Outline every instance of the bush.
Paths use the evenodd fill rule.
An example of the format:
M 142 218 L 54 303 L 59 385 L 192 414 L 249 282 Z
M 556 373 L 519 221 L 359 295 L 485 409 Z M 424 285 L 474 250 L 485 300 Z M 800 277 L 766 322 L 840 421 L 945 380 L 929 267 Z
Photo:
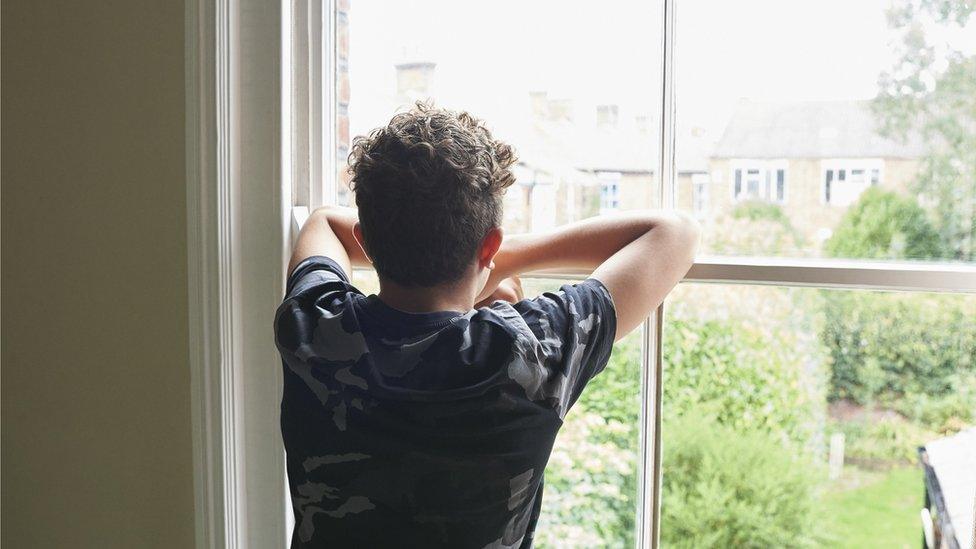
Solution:
M 749 201 L 738 204 L 728 215 L 719 217 L 714 223 L 705 224 L 703 237 L 704 247 L 714 254 L 756 255 L 805 254 L 807 245 L 801 233 L 794 228 L 789 219 L 778 205 L 759 201 Z
M 914 198 L 903 196 L 875 187 L 866 190 L 852 207 L 847 210 L 831 238 L 825 242 L 825 251 L 832 257 L 886 259 L 928 259 L 944 257 L 947 253 L 936 230 Z
M 782 442 L 790 441 L 805 446 L 819 433 L 816 408 L 824 405 L 812 400 L 802 371 L 804 358 L 797 356 L 796 346 L 784 334 L 764 332 L 741 320 L 709 321 L 673 319 L 668 322 L 667 343 L 664 348 L 664 394 L 663 399 L 665 419 L 688 415 L 710 415 L 723 425 L 744 432 L 760 431 L 770 433 Z
M 640 377 L 640 345 L 634 335 L 616 344 L 607 368 L 592 380 L 575 406 L 569 413 L 555 443 L 546 472 L 546 485 L 542 515 L 536 536 L 539 547 L 633 547 L 636 522 L 637 460 L 639 443 Z
M 792 227 L 789 219 L 785 214 L 780 206 L 771 202 L 755 200 L 749 200 L 737 204 L 732 211 L 732 217 L 735 219 L 746 219 L 753 221 L 767 220 L 777 222 L 788 228 Z
M 942 435 L 952 434 L 976 422 L 976 372 L 959 372 L 949 376 L 950 390 L 945 394 L 940 396 L 912 393 L 905 395 L 901 400 L 894 403 L 895 409 L 907 417 L 924 425 Z
M 720 548 L 811 547 L 821 542 L 822 522 L 818 514 L 816 484 L 822 475 L 811 463 L 796 458 L 773 436 L 760 432 L 749 432 L 722 426 L 712 418 L 693 414 L 667 421 L 663 451 L 662 544 L 667 547 Z
M 832 359 L 829 397 L 833 400 L 845 398 L 863 404 L 876 403 L 894 407 L 902 398 L 940 397 L 965 388 L 976 373 L 976 301 L 968 296 L 902 294 L 885 294 L 866 292 L 825 292 L 825 318 L 822 339 Z M 923 414 L 921 409 L 909 415 Z M 923 408 L 924 402 L 916 401 Z
M 824 402 L 811 399 L 796 346 L 783 335 L 764 332 L 739 320 L 710 321 L 670 318 L 666 331 L 664 400 L 665 418 L 669 425 L 683 416 L 710 416 L 725 429 L 747 436 L 755 435 L 776 442 L 776 454 L 789 455 L 812 438 L 820 429 L 815 409 Z M 618 343 L 606 369 L 591 382 L 570 414 L 556 442 L 546 473 L 546 495 L 536 541 L 542 546 L 632 547 L 636 513 L 639 416 L 640 340 L 632 336 Z M 678 431 L 667 429 L 664 433 L 666 446 Z M 704 477 L 696 477 L 704 490 L 709 486 Z
M 882 468 L 894 465 L 904 465 L 916 463 L 918 459 L 917 452 L 918 447 L 935 438 L 931 432 L 920 426 L 896 416 L 872 420 L 837 422 L 833 427 L 844 434 L 845 442 L 845 460 L 855 464 L 872 468 Z

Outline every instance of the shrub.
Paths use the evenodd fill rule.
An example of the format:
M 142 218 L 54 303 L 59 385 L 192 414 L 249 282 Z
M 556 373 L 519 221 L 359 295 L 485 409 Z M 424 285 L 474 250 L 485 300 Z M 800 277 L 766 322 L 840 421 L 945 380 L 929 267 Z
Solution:
M 819 533 L 822 529 L 817 510 L 817 480 L 823 476 L 811 463 L 793 456 L 774 436 L 761 432 L 752 432 L 729 428 L 706 416 L 691 414 L 667 421 L 663 446 L 662 545 L 669 547 L 720 548 L 811 547 L 823 541 Z
M 799 445 L 807 443 L 821 427 L 815 409 L 824 402 L 811 399 L 796 346 L 783 334 L 765 332 L 739 320 L 708 321 L 670 318 L 666 331 L 664 397 L 665 420 L 669 425 L 683 416 L 708 416 L 741 436 L 759 436 L 775 442 L 777 455 L 791 455 Z M 618 343 L 606 369 L 591 382 L 572 411 L 558 437 L 546 473 L 546 495 L 537 536 L 540 546 L 579 546 L 632 547 L 636 515 L 640 361 L 639 339 L 632 336 Z M 679 431 L 668 429 L 663 434 L 667 445 Z M 695 477 L 703 490 L 710 489 L 706 477 Z
M 578 408 L 571 411 L 558 437 L 545 473 L 546 484 L 543 507 L 535 540 L 540 547 L 634 547 L 636 510 L 637 423 L 624 424 Z M 632 435 L 633 440 L 630 444 L 620 445 L 607 439 Z
M 868 292 L 825 292 L 824 306 L 825 316 L 822 339 L 832 359 L 829 396 L 832 400 L 847 398 L 862 404 L 875 403 L 892 406 L 903 398 L 940 397 L 971 386 L 972 375 L 976 375 L 976 301 L 970 296 L 903 294 L 883 294 Z M 921 408 L 910 416 L 922 414 Z M 915 401 L 924 408 L 925 402 Z
M 924 425 L 942 435 L 952 434 L 976 422 L 976 372 L 958 372 L 949 376 L 950 388 L 946 394 L 939 396 L 933 396 L 925 394 L 910 393 L 894 403 L 894 408 L 907 417 Z
M 794 228 L 779 205 L 755 201 L 739 203 L 728 215 L 719 217 L 714 223 L 705 224 L 703 237 L 704 247 L 712 253 L 739 255 L 772 255 L 806 253 L 806 243 L 801 233 Z
M 825 242 L 824 248 L 828 255 L 835 257 L 886 259 L 928 259 L 944 257 L 947 252 L 943 246 L 938 233 L 914 198 L 903 196 L 875 187 L 866 190 L 852 207 L 847 210 L 831 238 Z
M 791 223 L 779 205 L 767 201 L 749 200 L 737 204 L 732 211 L 732 217 L 735 219 L 747 219 L 751 221 L 767 220 L 777 222 L 788 228 L 791 228 Z
M 931 432 L 918 425 L 896 416 L 872 420 L 836 422 L 834 428 L 845 435 L 845 460 L 863 466 L 874 468 L 881 468 L 893 465 L 904 465 L 918 462 L 917 449 L 934 437 Z
M 818 434 L 816 407 L 822 407 L 822 402 L 813 402 L 803 375 L 803 357 L 797 356 L 796 347 L 786 334 L 764 332 L 745 322 L 734 319 L 714 321 L 671 319 L 668 324 L 664 352 L 665 371 L 663 404 L 666 419 L 682 416 L 708 414 L 725 426 L 744 432 L 759 431 L 770 433 L 780 440 L 805 445 Z
M 546 485 L 542 515 L 536 537 L 539 547 L 633 547 L 636 517 L 638 436 L 639 428 L 640 346 L 635 336 L 617 342 L 607 368 L 590 382 L 579 401 L 569 413 L 555 443 L 546 472 Z

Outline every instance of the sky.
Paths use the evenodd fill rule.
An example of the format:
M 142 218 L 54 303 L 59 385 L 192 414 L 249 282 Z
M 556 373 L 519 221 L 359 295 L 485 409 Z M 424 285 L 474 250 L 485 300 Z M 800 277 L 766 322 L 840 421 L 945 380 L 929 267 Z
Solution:
M 350 27 L 351 132 L 356 136 L 386 121 L 396 108 L 394 63 L 409 61 L 435 61 L 434 93 L 439 105 L 469 110 L 503 128 L 528 116 L 528 91 L 547 91 L 550 97 L 572 99 L 579 121 L 594 117 L 596 104 L 619 104 L 621 121 L 660 111 L 661 2 L 610 0 L 595 2 L 540 0 L 469 2 L 442 0 L 351 0 Z M 889 0 L 679 0 L 676 25 L 675 72 L 679 130 L 700 126 L 712 134 L 720 133 L 739 98 L 775 101 L 869 99 L 875 95 L 878 74 L 893 63 L 896 36 L 888 30 L 884 13 Z M 976 33 L 959 31 L 941 37 L 976 52 Z

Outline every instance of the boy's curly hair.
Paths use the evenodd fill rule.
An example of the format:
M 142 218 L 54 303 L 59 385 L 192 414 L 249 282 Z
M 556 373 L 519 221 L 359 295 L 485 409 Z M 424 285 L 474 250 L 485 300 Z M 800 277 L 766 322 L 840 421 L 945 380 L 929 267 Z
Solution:
M 349 170 L 366 248 L 378 273 L 400 285 L 411 287 L 427 287 L 458 280 L 474 258 L 486 233 L 502 222 L 502 195 L 515 180 L 511 167 L 517 159 L 510 146 L 493 138 L 483 122 L 467 113 L 437 108 L 428 103 L 418 102 L 411 110 L 395 115 L 388 124 L 354 140 L 349 157 Z

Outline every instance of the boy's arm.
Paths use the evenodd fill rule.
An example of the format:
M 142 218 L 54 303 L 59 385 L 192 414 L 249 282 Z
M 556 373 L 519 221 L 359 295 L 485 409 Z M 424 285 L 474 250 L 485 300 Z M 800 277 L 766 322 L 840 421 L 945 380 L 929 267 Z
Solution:
M 644 211 L 592 218 L 544 233 L 516 235 L 507 238 L 495 259 L 496 268 L 484 291 L 491 291 L 502 279 L 525 272 L 552 269 L 593 269 L 593 276 L 605 285 L 613 298 L 617 317 L 616 341 L 639 325 L 691 268 L 698 241 L 699 231 L 697 223 L 689 217 L 674 212 L 648 212 Z
M 369 261 L 353 234 L 353 227 L 358 220 L 357 212 L 351 208 L 323 207 L 313 211 L 302 228 L 296 241 L 288 267 L 289 275 L 301 261 L 309 257 L 319 255 L 331 258 L 342 267 L 347 276 L 352 276 L 351 266 L 369 266 Z

